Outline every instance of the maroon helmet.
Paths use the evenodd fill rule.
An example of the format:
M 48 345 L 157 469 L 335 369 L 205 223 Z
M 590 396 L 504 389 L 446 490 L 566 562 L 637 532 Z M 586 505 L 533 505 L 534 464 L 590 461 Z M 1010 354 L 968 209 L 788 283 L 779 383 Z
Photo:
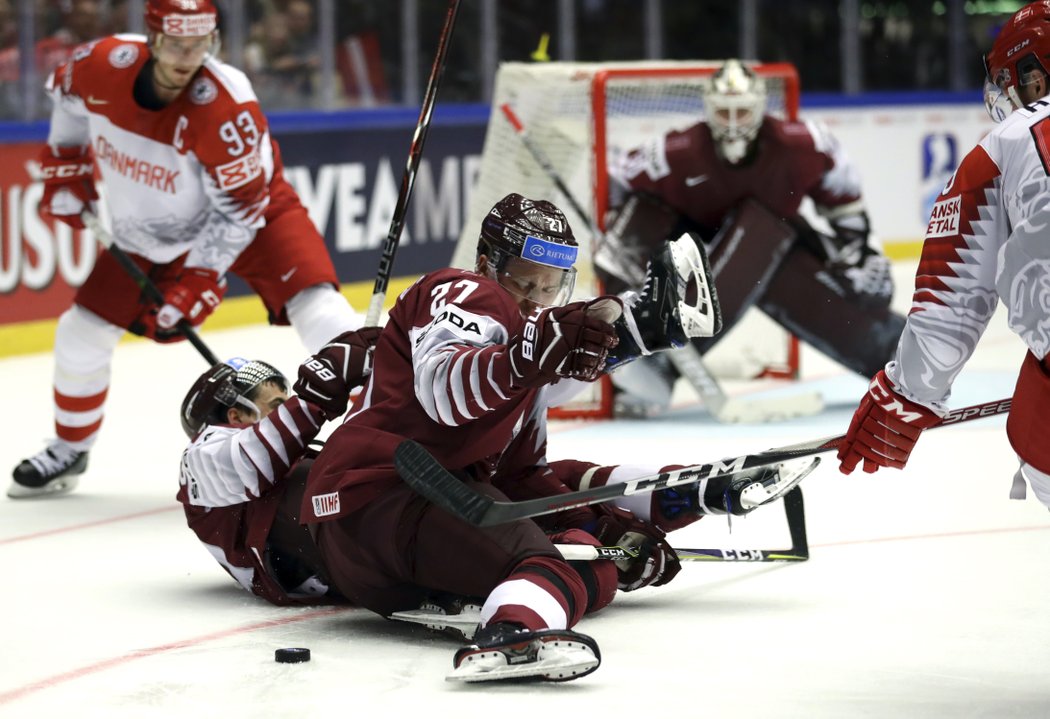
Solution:
M 538 305 L 548 306 L 563 304 L 572 294 L 576 273 L 574 266 L 578 253 L 578 244 L 564 214 L 553 204 L 544 200 L 532 200 L 511 192 L 496 203 L 483 220 L 477 247 L 477 256 L 485 255 L 496 280 L 513 294 L 523 296 L 532 295 Z M 515 285 L 536 285 L 533 281 L 518 283 L 505 281 L 498 278 L 515 274 L 511 269 L 510 260 L 522 260 L 549 273 L 549 283 L 527 291 Z
M 1019 86 L 1027 84 L 1031 73 L 1038 70 L 1050 77 L 1050 0 L 1038 0 L 1023 7 L 1004 23 L 991 49 L 984 57 L 987 76 L 985 83 L 985 101 L 990 115 L 998 122 L 1023 104 L 1020 97 Z
M 198 378 L 182 402 L 180 416 L 182 427 L 188 437 L 193 438 L 208 424 L 228 424 L 227 409 L 239 406 L 258 415 L 260 409 L 252 402 L 258 387 L 267 381 L 276 382 L 286 393 L 289 388 L 288 380 L 281 372 L 268 363 L 257 360 L 250 361 L 240 358 L 232 358 L 209 369 Z
M 145 22 L 151 32 L 177 37 L 205 37 L 218 29 L 218 12 L 212 0 L 146 0 Z

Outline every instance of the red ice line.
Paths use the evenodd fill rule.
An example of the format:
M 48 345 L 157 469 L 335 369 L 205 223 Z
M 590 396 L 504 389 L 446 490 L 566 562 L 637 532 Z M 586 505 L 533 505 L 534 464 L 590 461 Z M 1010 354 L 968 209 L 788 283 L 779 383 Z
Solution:
M 102 661 L 37 681 L 19 688 L 0 694 L 0 706 L 4 705 L 36 692 L 91 674 L 96 673 L 136 660 L 175 650 L 181 649 L 232 636 L 249 633 L 257 630 L 286 625 L 319 618 L 353 609 L 353 607 L 329 607 L 299 615 L 267 620 L 233 629 L 222 630 L 194 638 L 172 642 L 154 647 L 133 651 L 127 654 Z

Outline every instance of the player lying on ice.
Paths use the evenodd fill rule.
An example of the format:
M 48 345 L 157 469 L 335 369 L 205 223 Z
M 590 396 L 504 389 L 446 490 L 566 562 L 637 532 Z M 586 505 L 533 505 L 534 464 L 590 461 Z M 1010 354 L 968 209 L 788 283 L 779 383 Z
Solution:
M 619 507 L 599 505 L 478 529 L 430 504 L 401 481 L 393 465 L 394 450 L 405 437 L 418 441 L 448 468 L 489 496 L 517 500 L 632 479 L 655 471 L 655 467 L 602 466 L 573 460 L 546 462 L 546 408 L 575 383 L 593 380 L 608 368 L 718 329 L 717 309 L 698 244 L 688 236 L 668 247 L 649 268 L 649 281 L 643 294 L 564 304 L 572 292 L 576 242 L 563 214 L 552 204 L 511 194 L 494 206 L 482 225 L 475 271 L 448 269 L 426 274 L 399 298 L 368 362 L 367 339 L 355 333 L 325 349 L 300 369 L 299 395 L 282 402 L 287 384 L 274 370 L 213 370 L 230 389 L 217 392 L 205 374 L 183 404 L 189 432 L 196 434 L 183 459 L 180 495 L 195 532 L 240 583 L 274 602 L 346 601 L 384 615 L 421 606 L 437 594 L 480 599 L 480 626 L 471 644 L 457 651 L 450 679 L 470 681 L 526 677 L 566 681 L 594 671 L 601 661 L 596 641 L 571 629 L 584 615 L 607 605 L 616 593 L 669 582 L 681 567 L 664 534 L 710 514 L 744 514 L 789 490 L 802 477 L 767 469 L 628 498 Z M 305 447 L 323 419 L 340 415 L 340 406 L 326 406 L 362 379 L 369 364 L 374 368 L 351 411 L 310 466 L 304 489 Z M 566 562 L 553 543 L 635 545 L 640 555 L 631 561 Z

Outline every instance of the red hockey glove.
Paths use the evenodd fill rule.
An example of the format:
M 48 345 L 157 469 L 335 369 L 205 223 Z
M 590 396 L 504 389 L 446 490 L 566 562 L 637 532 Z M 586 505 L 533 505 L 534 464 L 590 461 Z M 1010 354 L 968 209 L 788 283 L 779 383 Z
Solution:
M 220 278 L 214 270 L 196 267 L 184 267 L 175 285 L 164 294 L 165 303 L 157 314 L 156 322 L 159 329 L 170 329 L 176 325 L 181 318 L 185 317 L 195 326 L 200 325 L 204 320 L 220 303 L 226 291 L 226 283 L 224 278 Z
M 612 324 L 622 313 L 622 303 L 617 297 L 604 297 L 586 302 L 575 302 L 562 306 L 537 310 L 528 318 L 522 335 L 513 337 L 509 345 L 512 384 L 516 387 L 538 387 L 552 382 L 562 377 L 593 381 L 602 373 L 610 349 L 616 346 L 618 339 Z
M 365 327 L 355 331 L 345 332 L 332 340 L 303 363 L 298 369 L 298 377 L 293 389 L 300 398 L 319 407 L 327 419 L 333 419 L 346 413 L 350 390 L 363 384 L 372 371 L 372 355 L 382 329 L 378 327 Z
M 44 189 L 38 210 L 44 219 L 56 219 L 76 229 L 85 229 L 80 213 L 99 197 L 94 184 L 94 171 L 93 156 L 90 146 L 57 148 L 54 154 L 49 146 L 45 146 L 39 157 Z
M 604 545 L 613 545 L 636 550 L 639 554 L 635 558 L 615 561 L 618 573 L 618 587 L 624 591 L 631 591 L 650 585 L 659 586 L 670 582 L 680 570 L 681 566 L 677 553 L 665 540 L 665 534 L 655 526 L 635 518 L 630 512 L 606 505 L 600 505 L 601 515 L 592 534 Z
M 863 398 L 854 415 L 844 441 L 839 448 L 840 471 L 849 475 L 863 459 L 864 472 L 872 473 L 881 467 L 903 468 L 908 460 L 922 430 L 938 424 L 940 417 L 928 408 L 905 399 L 894 390 L 884 371 L 880 370 L 871 380 L 868 392 Z

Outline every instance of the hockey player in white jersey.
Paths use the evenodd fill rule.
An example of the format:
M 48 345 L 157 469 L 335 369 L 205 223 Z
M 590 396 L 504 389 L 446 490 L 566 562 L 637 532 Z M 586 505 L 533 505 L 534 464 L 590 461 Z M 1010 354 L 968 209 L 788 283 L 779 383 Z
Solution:
M 279 153 L 247 77 L 214 57 L 219 40 L 216 8 L 211 0 L 147 0 L 145 10 L 148 36 L 115 35 L 81 46 L 47 81 L 54 101 L 48 141 L 40 159 L 44 188 L 41 215 L 83 229 L 82 210 L 91 209 L 99 198 L 94 181 L 97 172 L 104 182 L 106 202 L 101 214 L 110 218 L 116 245 L 129 254 L 165 294 L 162 307 L 149 302 L 108 251 L 102 251 L 71 306 L 59 319 L 55 340 L 54 402 L 56 439 L 15 468 L 8 496 L 18 499 L 71 491 L 83 471 L 102 422 L 114 347 L 126 330 L 163 343 L 183 339 L 175 326 L 183 317 L 196 326 L 222 301 L 228 271 L 242 277 L 262 299 L 274 324 L 292 324 L 307 349 L 314 352 L 330 338 L 360 325 L 360 319 L 338 291 L 338 280 L 324 243 L 284 174 Z
M 1021 367 L 1007 424 L 1007 435 L 1021 463 L 1010 496 L 1023 499 L 1028 481 L 1039 500 L 1050 507 L 1050 446 L 1047 442 L 1046 408 L 1050 405 L 1050 316 L 1050 240 L 1047 233 L 1050 216 L 1050 2 L 1044 0 L 1024 6 L 1005 23 L 986 58 L 985 100 L 990 114 L 999 124 L 966 155 L 933 207 L 917 273 L 911 311 L 893 359 L 875 375 L 854 416 L 839 454 L 841 471 L 848 474 L 860 464 L 867 473 L 882 467 L 903 468 L 922 430 L 933 425 L 946 413 L 952 383 L 972 354 L 1000 299 L 1007 305 L 1009 327 L 1025 341 L 1028 351 Z

